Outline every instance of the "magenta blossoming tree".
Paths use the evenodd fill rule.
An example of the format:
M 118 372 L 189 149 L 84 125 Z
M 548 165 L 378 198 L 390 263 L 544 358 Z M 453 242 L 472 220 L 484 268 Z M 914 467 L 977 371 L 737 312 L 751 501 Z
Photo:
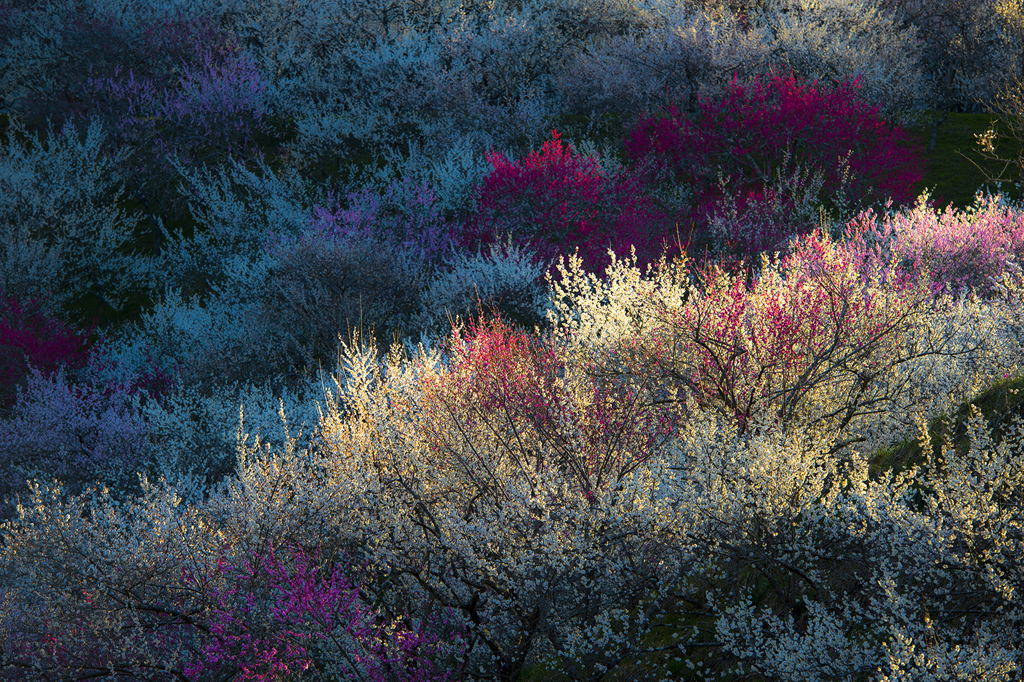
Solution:
M 678 389 L 671 399 L 736 423 L 741 434 L 754 419 L 776 421 L 794 432 L 829 436 L 842 446 L 863 438 L 862 428 L 880 415 L 899 416 L 900 388 L 918 359 L 943 353 L 950 331 L 911 334 L 930 314 L 934 289 L 926 276 L 904 274 L 897 263 L 888 262 L 863 243 L 840 243 L 819 232 L 797 240 L 791 253 L 778 260 L 762 259 L 760 275 L 753 280 L 720 264 L 693 266 L 686 262 L 666 266 L 651 282 L 625 277 L 622 265 L 609 271 L 609 280 L 592 293 L 575 266 L 562 266 L 564 283 L 555 286 L 556 297 L 587 302 L 603 296 L 631 300 L 630 306 L 612 315 L 597 305 L 581 314 L 558 313 L 559 334 L 607 376 L 641 378 L 645 384 Z
M 407 616 L 390 623 L 366 603 L 360 589 L 349 581 L 344 561 L 332 564 L 307 555 L 300 547 L 283 553 L 280 559 L 270 543 L 264 551 L 233 566 L 222 560 L 217 565 L 218 580 L 225 580 L 226 588 L 211 590 L 212 605 L 207 641 L 196 661 L 186 667 L 185 672 L 194 679 L 215 679 L 227 671 L 238 670 L 236 680 L 248 682 L 272 682 L 284 675 L 305 672 L 334 679 L 364 682 L 448 682 L 456 677 L 432 659 L 443 647 L 456 652 L 459 648 L 443 615 L 437 614 L 412 627 L 413 618 Z M 449 640 L 440 648 L 442 634 Z
M 53 504 L 67 504 L 74 532 L 61 538 L 51 536 L 40 545 L 35 564 L 9 577 L 26 588 L 34 575 L 57 571 L 66 577 L 33 600 L 18 600 L 0 614 L 0 669 L 5 680 L 123 676 L 142 680 L 207 682 L 230 680 L 267 682 L 303 672 L 316 678 L 368 682 L 451 682 L 459 678 L 463 651 L 463 624 L 444 608 L 408 611 L 382 602 L 389 581 L 386 568 L 354 568 L 344 560 L 323 558 L 327 550 L 304 551 L 294 535 L 290 539 L 259 538 L 270 526 L 250 535 L 240 527 L 223 526 L 213 520 L 233 504 L 219 494 L 203 502 L 186 502 L 165 488 L 142 483 L 142 496 L 153 504 L 149 511 L 118 512 L 120 505 L 105 489 L 69 496 L 54 487 L 35 485 L 22 515 L 0 527 L 4 531 L 19 525 L 27 532 L 14 545 L 24 548 L 49 535 L 44 507 L 29 501 L 41 494 Z M 328 530 L 320 509 L 292 507 L 308 521 Z M 226 540 L 238 530 L 236 547 Z M 0 561 L 11 557 L 7 543 Z
M 720 409 L 737 423 L 741 432 L 756 415 L 776 416 L 783 424 L 825 420 L 833 433 L 841 433 L 858 414 L 872 410 L 874 402 L 886 400 L 876 385 L 886 362 L 897 356 L 896 348 L 904 343 L 910 320 L 921 306 L 908 285 L 889 292 L 881 290 L 869 272 L 861 273 L 861 262 L 856 253 L 816 236 L 806 238 L 778 265 L 785 277 L 767 271 L 750 289 L 745 281 L 712 265 L 703 276 L 703 294 L 679 311 L 666 312 L 660 345 L 652 354 L 656 365 L 686 386 L 697 403 L 706 409 Z M 852 396 L 836 413 L 821 404 L 822 398 L 840 386 Z
M 728 192 L 742 204 L 759 203 L 759 197 L 781 202 L 783 208 L 790 206 L 798 197 L 771 197 L 779 188 L 779 178 L 791 178 L 801 169 L 808 177 L 820 176 L 816 203 L 843 209 L 848 200 L 858 205 L 893 200 L 902 204 L 911 201 L 923 175 L 923 163 L 905 130 L 882 121 L 875 109 L 857 98 L 857 81 L 832 88 L 816 83 L 800 83 L 792 73 L 772 72 L 747 87 L 735 79 L 723 97 L 701 101 L 697 115 L 692 118 L 676 107 L 641 115 L 625 139 L 626 155 L 649 184 L 686 183 L 694 188 L 695 204 L 688 221 L 695 226 L 697 244 L 708 237 L 701 234 Z M 796 233 L 810 231 L 812 224 L 788 226 L 789 233 L 749 235 L 739 231 L 727 235 L 735 252 L 750 256 Z
M 677 413 L 648 405 L 642 392 L 594 376 L 580 379 L 581 383 L 571 387 L 563 381 L 568 368 L 554 346 L 539 341 L 529 334 L 511 329 L 501 320 L 471 324 L 465 339 L 453 337 L 451 374 L 441 382 L 428 381 L 426 387 L 433 400 L 458 414 L 465 414 L 468 428 L 489 430 L 512 441 L 538 441 L 547 453 L 537 465 L 560 472 L 575 490 L 591 500 L 599 491 L 608 489 L 664 446 L 677 426 Z M 427 436 L 441 452 L 453 447 L 449 435 L 427 426 Z
M 477 189 L 477 213 L 471 217 L 467 231 L 467 246 L 476 246 L 499 241 L 509 233 L 515 242 L 531 247 L 544 262 L 577 249 L 588 266 L 597 269 L 608 263 L 607 249 L 625 255 L 635 246 L 641 261 L 651 262 L 661 253 L 664 218 L 643 195 L 635 178 L 625 173 L 613 176 L 604 172 L 596 159 L 578 154 L 554 129 L 550 140 L 518 162 L 509 161 L 501 152 L 488 154 L 493 169 Z

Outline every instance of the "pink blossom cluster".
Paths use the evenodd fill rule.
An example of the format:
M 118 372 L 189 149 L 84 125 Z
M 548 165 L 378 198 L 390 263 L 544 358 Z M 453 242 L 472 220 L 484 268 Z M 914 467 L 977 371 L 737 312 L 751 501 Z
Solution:
M 401 617 L 390 623 L 366 603 L 359 587 L 347 578 L 348 565 L 342 560 L 332 565 L 295 547 L 279 558 L 271 542 L 264 551 L 233 565 L 222 558 L 217 564 L 214 579 L 226 582 L 225 589 L 209 588 L 212 602 L 205 646 L 183 672 L 192 679 L 215 679 L 226 670 L 239 670 L 235 679 L 246 682 L 274 682 L 283 676 L 307 671 L 324 674 L 318 667 L 327 666 L 342 679 L 374 682 L 448 682 L 455 679 L 432 659 L 445 626 L 444 617 L 433 616 L 414 627 L 412 617 Z M 187 574 L 186 582 L 201 590 L 208 585 Z M 325 653 L 333 653 L 333 660 L 323 660 Z
M 1024 214 L 1000 195 L 979 195 L 974 206 L 963 211 L 950 206 L 943 210 L 934 209 L 924 196 L 913 208 L 901 211 L 889 211 L 880 217 L 873 209 L 861 213 L 848 223 L 845 234 L 849 240 L 863 240 L 872 245 L 877 255 L 898 261 L 908 272 L 924 272 L 935 283 L 936 291 L 957 294 L 970 290 L 982 295 L 993 295 L 998 289 L 998 280 L 1005 274 L 1020 274 L 1020 264 L 1024 256 Z
M 827 236 L 817 232 L 797 240 L 792 251 L 751 283 L 717 264 L 705 265 L 698 273 L 704 295 L 683 308 L 665 311 L 654 326 L 654 342 L 644 353 L 663 378 L 681 383 L 702 408 L 723 412 L 743 431 L 756 418 L 768 415 L 784 424 L 807 419 L 807 407 L 821 387 L 851 382 L 860 396 L 868 396 L 882 368 L 921 304 L 914 278 L 889 278 L 887 267 L 860 243 L 833 243 Z M 856 405 L 849 405 L 850 415 L 856 413 Z M 879 282 L 885 282 L 886 291 L 878 289 Z

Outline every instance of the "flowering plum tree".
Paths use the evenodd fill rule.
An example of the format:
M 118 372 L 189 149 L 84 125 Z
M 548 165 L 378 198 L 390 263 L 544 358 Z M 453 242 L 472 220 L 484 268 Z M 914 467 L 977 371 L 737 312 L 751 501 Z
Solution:
M 339 387 L 344 398 L 324 416 L 324 441 L 338 474 L 365 496 L 363 541 L 375 562 L 392 567 L 402 578 L 408 595 L 453 609 L 468 629 L 466 673 L 470 678 L 512 680 L 543 651 L 548 651 L 577 679 L 599 679 L 609 667 L 643 647 L 641 637 L 664 604 L 648 597 L 669 575 L 676 559 L 669 553 L 672 512 L 658 496 L 657 454 L 667 445 L 678 413 L 673 405 L 655 407 L 645 403 L 641 392 L 592 378 L 562 361 L 556 349 L 494 321 L 453 337 L 444 355 L 421 356 L 403 367 L 394 353 L 384 367 L 364 351 L 349 349 Z
M 736 16 L 725 8 L 705 5 L 699 9 L 689 4 L 658 3 L 648 6 L 653 15 L 640 29 L 610 39 L 589 41 L 556 72 L 555 82 L 558 89 L 562 111 L 589 114 L 612 112 L 626 115 L 679 103 L 688 111 L 696 111 L 699 98 L 718 96 L 727 88 L 731 76 L 739 74 L 742 81 L 766 68 L 769 55 L 768 39 L 762 30 L 744 30 Z
M 326 490 L 309 506 L 271 492 L 275 484 L 295 485 L 323 466 L 307 467 L 298 462 L 266 470 L 267 460 L 258 456 L 253 475 L 213 493 L 182 479 L 176 487 L 142 481 L 141 495 L 126 506 L 101 489 L 69 496 L 56 486 L 35 484 L 18 517 L 4 524 L 5 542 L 0 561 L 8 568 L 0 626 L 0 667 L 5 679 L 25 680 L 67 676 L 130 676 L 136 679 L 210 681 L 222 679 L 271 680 L 286 672 L 309 671 L 330 679 L 433 682 L 450 679 L 460 652 L 457 633 L 446 624 L 443 610 L 430 615 L 385 612 L 371 602 L 377 593 L 352 584 L 347 563 L 318 558 L 317 547 L 333 557 L 337 547 L 326 542 L 329 516 L 343 511 L 334 492 Z M 17 557 L 26 552 L 36 555 L 33 565 L 21 565 Z M 271 537 L 289 549 L 275 552 Z
M 119 170 L 127 180 L 130 192 L 148 215 L 154 248 L 159 253 L 164 242 L 163 223 L 179 220 L 185 212 L 185 202 L 175 194 L 175 185 L 179 178 L 176 166 L 197 167 L 229 159 L 244 159 L 263 154 L 256 142 L 258 138 L 265 142 L 273 129 L 267 116 L 266 93 L 268 83 L 250 58 L 224 45 L 192 55 L 169 73 L 147 75 L 144 67 L 138 74 L 129 67 L 116 66 L 108 75 L 92 69 L 82 84 L 83 111 L 77 117 L 98 116 L 109 130 L 112 146 L 134 150 Z
M 1013 208 L 1004 196 L 979 194 L 974 205 L 962 211 L 949 206 L 943 212 L 930 207 L 927 194 L 921 196 L 915 206 L 898 212 L 889 212 L 881 218 L 870 210 L 859 215 L 846 226 L 847 238 L 862 240 L 872 244 L 877 251 L 900 263 L 905 271 L 925 272 L 935 283 L 940 290 L 959 295 L 968 290 L 980 296 L 993 296 L 1006 288 L 1000 283 L 1004 276 L 1020 277 L 1020 263 L 1024 256 L 1024 224 L 1021 213 Z
M 331 208 L 318 206 L 313 209 L 312 222 L 316 230 L 339 237 L 360 236 L 408 250 L 411 256 L 431 268 L 449 256 L 459 227 L 443 213 L 434 190 L 427 183 L 418 183 L 406 179 L 390 181 L 380 192 L 368 186 L 348 194 L 344 203 L 334 198 Z
M 635 246 L 644 262 L 654 261 L 661 252 L 665 220 L 644 197 L 635 178 L 627 173 L 608 176 L 597 159 L 577 154 L 571 145 L 564 144 L 558 132 L 552 130 L 552 138 L 519 162 L 513 162 L 498 152 L 488 156 L 493 169 L 478 188 L 478 213 L 471 218 L 467 233 L 471 245 L 492 243 L 508 233 L 514 241 L 524 243 L 546 261 L 561 253 L 579 249 L 583 259 L 597 269 L 605 263 L 608 248 L 623 255 Z
M 186 63 L 176 78 L 158 80 L 135 74 L 131 69 L 116 68 L 108 78 L 92 76 L 83 83 L 88 113 L 97 113 L 107 122 L 116 144 L 130 146 L 146 153 L 149 161 L 162 163 L 167 171 L 171 168 L 162 157 L 174 153 L 186 166 L 204 159 L 211 149 L 236 154 L 253 143 L 253 134 L 264 126 L 266 81 L 246 55 L 223 56 L 207 51 L 198 56 L 194 64 Z M 136 172 L 145 170 L 145 163 L 140 160 Z
M 745 14 L 752 30 L 759 30 L 767 37 L 765 49 L 771 56 L 769 62 L 777 67 L 791 69 L 808 81 L 837 85 L 856 80 L 859 86 L 858 96 L 879 111 L 881 118 L 896 122 L 912 121 L 918 118 L 934 93 L 925 73 L 922 45 L 922 34 L 915 25 L 905 23 L 888 8 L 886 0 L 772 0 Z
M 999 2 L 970 2 L 966 0 L 938 0 L 934 2 L 921 2 L 917 0 L 884 0 L 879 4 L 893 14 L 899 24 L 915 27 L 922 51 L 921 64 L 931 84 L 932 136 L 929 149 L 934 149 L 937 126 L 945 119 L 945 112 L 972 110 L 979 101 L 987 100 L 1007 74 L 1018 71 L 1019 48 L 1012 30 L 1004 31 L 1000 20 L 1008 17 L 1000 11 Z
M 445 336 L 452 322 L 459 320 L 463 322 L 482 312 L 495 313 L 507 322 L 528 329 L 543 325 L 545 321 L 543 313 L 547 300 L 547 291 L 544 285 L 544 270 L 529 250 L 516 247 L 510 240 L 503 244 L 495 243 L 486 252 L 480 251 L 473 255 L 457 254 L 429 279 L 422 295 L 422 307 L 415 326 L 429 334 L 440 331 Z
M 64 0 L 47 0 L 15 8 L 8 16 L 10 33 L 2 48 L 6 63 L 14 67 L 4 72 L 5 111 L 13 111 L 24 117 L 29 128 L 45 127 L 46 119 L 51 117 L 58 128 L 70 117 L 81 115 L 86 107 L 85 87 L 87 79 L 110 77 L 115 70 L 131 71 L 140 78 L 166 79 L 182 62 L 191 64 L 208 49 L 224 57 L 230 50 L 230 42 L 207 7 L 158 7 L 147 1 L 119 6 L 96 2 L 68 2 Z
M 983 372 L 991 382 L 1004 365 L 996 358 L 1019 343 L 1011 330 L 1008 337 L 997 331 L 1003 303 L 973 314 L 978 305 L 964 303 L 963 307 L 937 305 L 933 292 L 939 288 L 919 273 L 906 273 L 862 242 L 838 243 L 820 233 L 798 240 L 792 253 L 776 262 L 763 257 L 760 275 L 752 281 L 717 264 L 691 268 L 685 261 L 666 265 L 648 279 L 625 262 L 612 265 L 604 282 L 582 274 L 576 261 L 559 265 L 562 282 L 554 282 L 552 323 L 578 363 L 593 363 L 597 371 L 620 377 L 636 374 L 645 386 L 676 387 L 672 399 L 734 419 L 742 434 L 753 418 L 772 419 L 812 439 L 830 437 L 839 451 L 857 442 L 884 448 L 889 437 L 916 428 L 911 413 L 946 409 L 931 387 L 942 384 L 942 393 L 967 397 L 983 386 L 971 380 L 954 388 L 965 376 L 957 377 L 957 366 L 973 354 L 971 374 Z M 969 328 L 988 323 L 996 325 L 980 337 Z
M 922 177 L 922 164 L 904 129 L 884 123 L 873 108 L 856 98 L 856 82 L 834 87 L 799 82 L 792 73 L 774 72 L 746 87 L 735 80 L 723 98 L 701 102 L 699 114 L 692 118 L 676 108 L 640 117 L 625 141 L 626 154 L 649 184 L 685 182 L 694 188 L 697 211 L 689 219 L 696 222 L 697 237 L 724 197 L 723 181 L 728 182 L 730 193 L 749 203 L 749 192 L 770 194 L 787 189 L 779 178 L 796 178 L 782 204 L 792 207 L 814 174 L 822 174 L 816 202 L 842 209 L 848 200 L 857 205 L 893 199 L 897 202 L 909 202 Z M 737 232 L 726 235 L 740 253 L 751 258 L 764 248 L 772 249 L 792 234 L 750 235 Z M 812 225 L 801 224 L 789 229 L 808 232 Z
M 100 480 L 119 490 L 132 487 L 137 472 L 151 461 L 150 428 L 141 415 L 138 395 L 129 384 L 104 387 L 76 385 L 68 380 L 63 368 L 46 376 L 33 368 L 18 395 L 9 419 L 0 420 L 0 460 L 3 464 L 3 475 L 0 479 L 0 496 L 13 503 L 14 496 L 26 494 L 25 482 L 39 475 L 57 477 L 65 481 L 71 489 L 78 490 Z M 5 503 L 0 509 L 6 517 L 13 509 Z

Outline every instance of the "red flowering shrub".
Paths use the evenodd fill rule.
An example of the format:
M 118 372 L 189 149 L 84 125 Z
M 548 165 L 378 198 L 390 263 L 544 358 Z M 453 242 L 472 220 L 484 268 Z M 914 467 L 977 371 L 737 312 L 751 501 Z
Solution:
M 900 204 L 912 201 L 923 177 L 924 165 L 920 152 L 911 145 L 906 129 L 883 122 L 874 108 L 857 98 L 857 81 L 832 88 L 813 83 L 799 83 L 794 75 L 774 72 L 746 87 L 734 79 L 727 93 L 720 99 L 700 102 L 699 112 L 692 120 L 679 108 L 642 115 L 625 137 L 625 154 L 649 186 L 686 182 L 695 192 L 689 218 L 696 242 L 716 240 L 708 232 L 710 224 L 723 219 L 723 205 L 738 206 L 738 218 L 729 219 L 724 237 L 731 251 L 749 255 L 777 246 L 788 237 L 811 231 L 814 220 L 797 220 L 795 225 L 781 226 L 762 217 L 744 221 L 749 204 L 755 214 L 765 206 L 775 206 L 771 213 L 789 213 L 803 203 L 810 187 L 819 206 L 843 207 L 848 201 L 861 206 L 891 199 Z
M 477 189 L 477 213 L 469 220 L 464 246 L 475 247 L 490 244 L 510 233 L 515 241 L 533 248 L 541 259 L 547 260 L 578 249 L 587 266 L 598 268 L 608 261 L 608 248 L 623 256 L 635 245 L 640 261 L 653 261 L 660 253 L 664 222 L 660 213 L 640 192 L 636 178 L 629 174 L 609 174 L 602 169 L 597 159 L 577 154 L 571 144 L 563 144 L 558 131 L 552 130 L 552 139 L 519 162 L 510 161 L 501 153 L 488 154 L 493 170 Z

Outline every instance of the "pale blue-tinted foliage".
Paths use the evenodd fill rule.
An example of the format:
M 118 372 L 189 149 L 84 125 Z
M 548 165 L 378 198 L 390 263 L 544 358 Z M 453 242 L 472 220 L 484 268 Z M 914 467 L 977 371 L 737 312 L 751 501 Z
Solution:
M 485 155 L 489 148 L 481 144 L 482 140 L 472 134 L 459 134 L 448 139 L 446 148 L 435 155 L 428 154 L 417 145 L 411 145 L 408 154 L 396 153 L 391 147 L 382 150 L 387 161 L 382 167 L 357 177 L 358 184 L 374 186 L 380 188 L 395 177 L 400 176 L 430 187 L 435 194 L 437 207 L 445 212 L 460 213 L 472 210 L 474 197 L 473 187 L 483 181 L 492 168 Z
M 628 34 L 590 41 L 557 72 L 557 81 L 562 107 L 570 111 L 612 111 L 627 113 L 667 104 L 682 102 L 684 106 L 694 106 L 699 96 L 710 97 L 721 92 L 733 76 L 746 78 L 764 69 L 770 56 L 768 43 L 761 27 L 745 32 L 731 13 L 665 3 L 654 3 L 652 23 Z
M 27 148 L 13 139 L 16 132 L 25 133 L 16 123 L 8 133 L 8 142 L 0 158 L 0 283 L 8 295 L 46 300 L 53 310 L 89 294 L 98 295 L 105 305 L 118 308 L 129 289 L 152 287 L 153 265 L 149 258 L 123 253 L 140 218 L 117 207 L 122 185 L 113 169 L 131 151 L 121 150 L 112 158 L 103 149 L 104 135 L 98 122 L 93 120 L 83 136 L 71 125 L 56 133 L 51 127 L 46 143 L 30 134 Z
M 57 85 L 57 74 L 50 72 L 49 65 L 60 56 L 60 43 L 57 34 L 67 21 L 67 17 L 74 3 L 70 0 L 59 1 L 45 3 L 45 11 L 14 13 L 8 28 L 9 34 L 0 53 L 0 63 L 4 67 L 0 73 L 0 92 L 4 92 L 4 99 L 0 104 L 5 112 L 20 99 L 28 94 Z
M 236 472 L 240 429 L 274 449 L 307 448 L 318 423 L 317 405 L 314 397 L 322 391 L 321 384 L 309 381 L 294 390 L 252 385 L 218 386 L 209 397 L 194 389 L 181 390 L 160 403 L 150 402 L 142 410 L 155 449 L 154 474 L 171 480 L 197 476 L 213 482 Z
M 870 103 L 879 105 L 882 116 L 888 121 L 910 117 L 929 104 L 930 91 L 920 64 L 922 53 L 915 26 L 902 27 L 891 14 L 879 9 L 875 3 L 861 0 L 800 1 L 781 3 L 787 11 L 771 11 L 754 13 L 751 20 L 753 25 L 764 32 L 772 63 L 794 70 L 801 77 L 826 83 L 841 83 L 856 78 L 861 87 L 860 94 Z
M 492 245 L 486 254 L 458 254 L 427 282 L 422 298 L 422 312 L 414 325 L 429 335 L 446 336 L 453 322 L 465 323 L 485 311 L 497 312 L 505 318 L 525 322 L 543 320 L 547 302 L 547 293 L 541 284 L 544 271 L 543 265 L 532 260 L 529 252 L 509 242 Z
M 260 257 L 271 235 L 294 237 L 299 235 L 310 225 L 310 215 L 314 206 L 326 204 L 329 189 L 305 179 L 292 169 L 276 175 L 261 162 L 257 173 L 233 161 L 231 166 L 214 169 L 204 168 L 192 171 L 179 168 L 182 193 L 189 198 L 189 209 L 194 219 L 203 229 L 190 239 L 170 240 L 163 265 L 166 285 L 171 288 L 189 288 L 197 276 L 217 281 L 223 276 L 227 262 L 239 258 L 252 260 Z

